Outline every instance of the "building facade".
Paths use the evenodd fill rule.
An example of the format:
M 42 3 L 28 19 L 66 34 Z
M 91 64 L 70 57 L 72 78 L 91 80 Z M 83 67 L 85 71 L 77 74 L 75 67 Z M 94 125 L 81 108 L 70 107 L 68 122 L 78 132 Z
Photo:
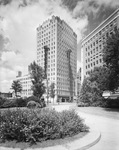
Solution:
M 4 98 L 11 99 L 13 94 L 10 92 L 6 93 L 0 92 L 0 97 Z
M 102 51 L 107 38 L 114 32 L 115 28 L 119 28 L 119 9 L 118 9 L 111 15 L 95 29 L 88 35 L 82 40 L 81 49 L 81 54 L 82 72 L 82 77 L 81 84 L 83 81 L 84 77 L 86 77 L 91 73 L 94 68 L 94 67 L 98 67 L 103 65 L 103 58 Z
M 31 89 L 32 84 L 30 74 L 29 74 L 22 76 L 22 72 L 18 72 L 18 75 L 16 76 L 16 80 L 19 80 L 21 84 L 22 88 L 21 94 L 20 92 L 19 95 L 24 98 L 27 97 L 32 96 L 32 92 L 33 93 Z
M 75 93 L 75 84 L 74 86 L 76 76 L 77 64 L 77 36 L 71 28 L 66 22 L 62 20 L 58 17 L 52 16 L 52 18 L 47 20 L 41 25 L 37 28 L 37 64 L 44 68 L 45 68 L 45 55 L 44 46 L 46 46 L 50 49 L 48 50 L 47 63 L 47 73 L 48 85 L 52 84 L 50 83 L 55 83 L 55 100 L 68 101 L 69 101 L 74 98 L 73 97 Z
M 75 84 L 76 88 L 75 87 L 75 91 L 76 99 L 75 97 L 76 101 L 79 97 L 81 88 L 81 68 L 78 69 L 80 70 L 78 70 Z

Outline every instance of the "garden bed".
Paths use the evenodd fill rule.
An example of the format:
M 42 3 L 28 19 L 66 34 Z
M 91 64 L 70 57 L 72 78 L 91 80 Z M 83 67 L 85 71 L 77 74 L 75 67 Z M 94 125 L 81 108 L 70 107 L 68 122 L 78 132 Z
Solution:
M 11 109 L 13 110 L 8 109 L 10 110 L 5 110 L 1 112 L 0 113 L 0 121 L 1 119 L 0 126 L 0 144 L 1 146 L 14 147 L 26 148 L 32 145 L 32 147 L 46 147 L 61 144 L 59 143 L 69 142 L 78 138 L 80 138 L 84 136 L 88 131 L 88 127 L 84 124 L 82 119 L 78 116 L 74 110 L 68 110 L 60 112 L 58 112 L 52 109 L 28 109 L 24 110 L 18 109 Z

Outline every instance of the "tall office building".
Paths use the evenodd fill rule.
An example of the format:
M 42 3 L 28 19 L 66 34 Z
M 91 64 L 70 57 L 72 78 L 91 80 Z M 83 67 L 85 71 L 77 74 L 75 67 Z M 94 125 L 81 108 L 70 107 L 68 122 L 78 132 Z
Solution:
M 52 84 L 50 83 L 55 83 L 55 100 L 69 101 L 73 99 L 75 88 L 75 82 L 77 66 L 77 36 L 69 25 L 58 17 L 52 16 L 52 18 L 47 20 L 41 25 L 37 28 L 37 64 L 44 68 L 45 68 L 45 53 L 44 46 L 47 46 L 49 50 L 48 49 L 47 69 L 47 73 L 48 85 Z
M 81 51 L 81 62 L 83 67 L 82 68 L 82 81 L 80 82 L 83 82 L 84 77 L 86 77 L 91 73 L 94 68 L 94 67 L 98 67 L 103 65 L 103 59 L 102 52 L 104 45 L 105 42 L 108 36 L 114 32 L 115 28 L 119 28 L 119 9 L 118 9 L 112 14 L 103 22 L 88 35 L 82 40 Z

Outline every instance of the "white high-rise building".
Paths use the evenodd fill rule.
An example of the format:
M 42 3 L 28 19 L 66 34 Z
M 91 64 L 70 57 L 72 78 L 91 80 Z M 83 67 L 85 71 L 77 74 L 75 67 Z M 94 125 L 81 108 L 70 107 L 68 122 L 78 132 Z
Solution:
M 69 101 L 73 99 L 75 88 L 75 84 L 77 65 L 77 36 L 69 25 L 63 20 L 62 20 L 58 17 L 52 16 L 52 18 L 47 20 L 41 25 L 37 28 L 37 64 L 42 67 L 45 68 L 45 53 L 44 46 L 47 46 L 49 49 L 48 53 L 47 66 L 47 73 L 48 85 L 52 84 L 50 83 L 55 83 L 55 101 L 59 100 L 64 101 Z

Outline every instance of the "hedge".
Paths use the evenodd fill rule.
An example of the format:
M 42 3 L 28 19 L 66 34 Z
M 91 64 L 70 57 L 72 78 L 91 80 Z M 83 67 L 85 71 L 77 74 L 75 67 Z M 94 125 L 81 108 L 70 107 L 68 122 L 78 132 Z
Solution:
M 17 98 L 9 99 L 5 99 L 1 97 L 0 98 L 0 108 L 5 108 L 20 107 L 27 107 L 27 104 L 31 101 L 33 101 L 40 104 L 41 109 L 42 108 L 46 106 L 45 101 L 42 99 L 40 99 L 34 96 L 30 96 L 32 97 L 24 98 Z

